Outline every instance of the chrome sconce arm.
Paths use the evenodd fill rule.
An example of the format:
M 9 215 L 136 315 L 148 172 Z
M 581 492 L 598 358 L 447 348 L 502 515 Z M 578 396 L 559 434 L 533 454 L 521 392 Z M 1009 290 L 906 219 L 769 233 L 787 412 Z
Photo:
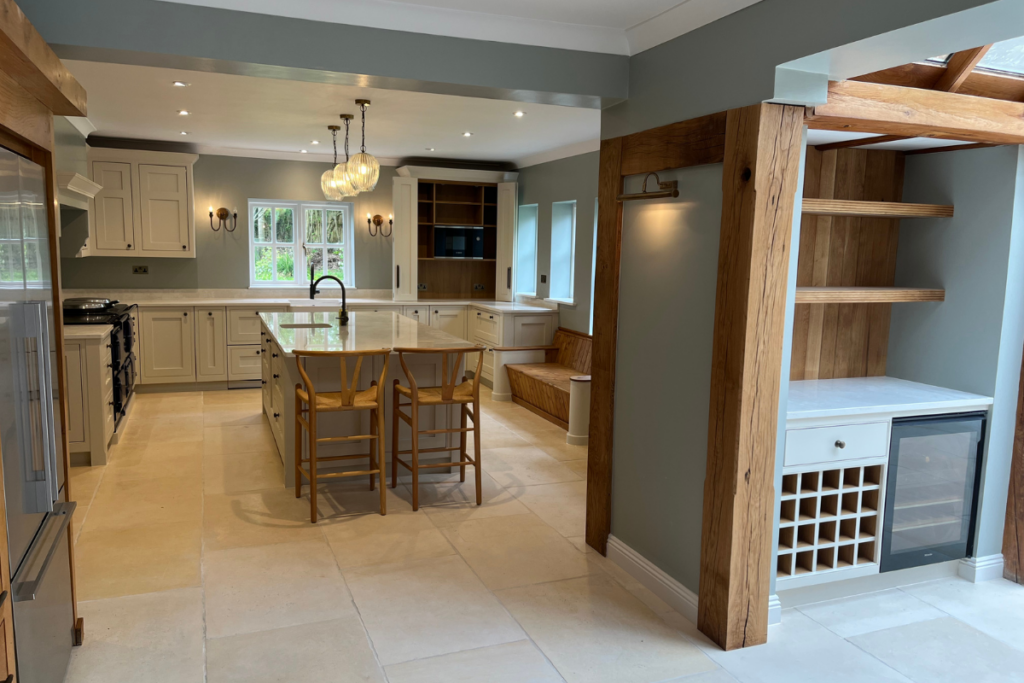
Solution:
M 213 231 L 219 231 L 222 227 L 228 232 L 234 232 L 237 227 L 237 211 L 230 213 L 227 209 L 222 207 L 214 211 L 211 205 L 209 210 L 210 226 Z M 215 227 L 213 220 L 215 213 L 219 221 Z M 232 219 L 231 223 L 228 222 L 229 217 Z

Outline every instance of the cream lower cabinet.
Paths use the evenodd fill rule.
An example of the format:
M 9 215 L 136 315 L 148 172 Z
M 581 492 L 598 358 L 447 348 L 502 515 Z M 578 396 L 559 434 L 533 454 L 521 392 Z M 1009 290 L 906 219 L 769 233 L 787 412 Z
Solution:
M 452 335 L 461 339 L 467 339 L 467 334 L 466 326 L 467 311 L 466 307 L 462 306 L 434 306 L 430 308 L 430 326 Z
M 195 345 L 195 316 L 193 308 L 149 308 L 140 310 L 142 331 L 141 338 L 141 381 L 146 384 L 196 382 Z
M 114 431 L 113 395 L 110 348 L 110 335 L 109 330 L 105 335 L 92 337 L 65 340 L 65 369 L 67 396 L 69 449 L 71 453 L 88 453 L 90 466 L 106 465 L 109 446 Z
M 411 318 L 422 324 L 426 325 L 430 324 L 430 306 L 405 306 L 402 314 L 407 317 Z
M 228 365 L 226 339 L 226 313 L 224 307 L 203 308 L 197 307 L 195 311 L 196 339 L 196 381 L 223 381 L 228 379 L 229 370 Z
M 258 313 L 265 312 L 283 312 L 288 310 L 288 306 L 252 306 L 227 308 L 227 345 L 228 366 L 226 379 L 232 383 L 257 381 L 261 379 L 261 364 L 263 336 L 261 320 Z M 237 388 L 239 384 L 231 384 Z
M 470 305 L 468 313 L 469 341 L 487 347 L 483 360 L 482 379 L 488 383 L 493 382 L 493 348 L 500 347 L 544 346 L 550 344 L 558 327 L 558 312 L 553 310 L 549 313 L 545 312 L 497 312 L 482 306 Z

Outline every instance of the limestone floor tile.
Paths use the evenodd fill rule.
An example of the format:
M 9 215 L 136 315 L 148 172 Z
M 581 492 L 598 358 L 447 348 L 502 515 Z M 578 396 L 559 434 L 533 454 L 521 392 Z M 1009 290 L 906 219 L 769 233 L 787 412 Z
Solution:
M 201 396 L 197 395 L 165 394 L 159 396 L 142 394 L 130 412 L 130 420 L 162 419 L 169 418 L 189 418 L 195 420 L 201 420 L 203 405 Z
M 485 432 L 481 430 L 481 446 L 482 450 L 498 448 L 523 447 L 529 446 L 528 442 L 520 436 L 504 427 L 493 427 Z M 471 453 L 475 452 L 475 441 L 469 438 L 468 443 L 467 452 Z
M 174 449 L 167 449 L 169 455 L 142 454 L 129 448 L 117 454 L 107 467 L 107 473 L 103 479 L 106 484 L 131 481 L 190 477 L 200 481 L 202 474 L 201 442 L 187 442 L 182 444 L 167 444 L 167 446 L 178 447 L 177 453 L 170 454 Z
M 690 676 L 675 678 L 661 683 L 737 683 L 737 679 L 724 669 L 720 668 L 714 670 Z
M 499 484 L 515 493 L 522 487 L 534 485 L 572 481 L 579 481 L 581 477 L 556 460 L 537 448 L 527 446 L 523 447 L 484 449 L 481 460 L 482 466 Z
M 440 529 L 489 589 L 494 590 L 583 576 L 596 569 L 587 558 L 549 526 L 532 514 L 526 514 L 473 520 Z
M 494 418 L 511 430 L 518 433 L 548 432 L 559 428 L 550 422 L 513 403 L 512 405 L 520 409 L 494 413 Z
M 546 438 L 542 439 L 530 438 L 528 434 L 526 438 L 533 445 L 557 460 L 565 462 L 585 460 L 588 455 L 588 447 L 579 445 L 571 445 L 565 442 L 566 433 L 561 429 L 557 439 Z
M 344 575 L 382 665 L 386 666 L 412 660 L 520 640 L 525 637 L 523 632 L 498 601 L 484 586 L 460 556 L 440 558 L 344 570 Z
M 712 670 L 716 665 L 683 635 L 667 626 L 647 608 L 604 574 L 499 591 L 497 595 L 561 674 L 570 683 L 651 683 Z
M 895 681 L 906 683 L 910 680 L 849 641 L 833 633 L 796 610 L 790 609 L 784 611 L 781 625 L 771 627 L 768 642 L 762 645 L 725 652 L 699 634 L 694 636 L 708 655 L 743 683 L 793 683 L 797 673 L 806 676 L 808 681 L 827 681 L 831 683 L 876 683 Z
M 202 393 L 203 408 L 221 406 L 250 405 L 260 406 L 262 402 L 262 391 L 259 389 L 243 389 L 239 390 L 217 391 L 208 391 Z
M 276 448 L 276 442 L 268 424 L 221 427 L 211 427 L 203 429 L 203 446 L 205 454 L 228 454 L 271 450 Z
M 150 683 L 201 683 L 204 675 L 204 655 L 202 591 L 197 587 L 100 600 L 79 602 L 78 609 L 86 624 L 86 637 L 83 646 L 73 648 L 65 683 L 135 683 L 139 681 Z
M 476 492 L 475 479 L 472 470 L 468 468 L 465 482 L 460 482 L 458 475 L 449 475 L 443 480 L 420 483 L 420 509 L 439 527 L 473 519 L 520 514 L 529 514 L 529 509 L 498 484 L 486 473 L 482 473 L 482 502 L 480 506 L 476 506 Z M 404 500 L 411 501 L 411 482 L 398 487 Z
M 105 466 L 79 466 L 70 468 L 70 489 L 74 499 L 79 503 L 79 507 L 90 504 L 107 469 Z
M 918 683 L 959 683 L 966 680 L 975 683 L 1004 683 L 1024 681 L 1024 653 L 973 628 L 951 616 L 872 632 L 851 638 L 851 642 Z
M 837 634 L 845 638 L 915 622 L 944 617 L 945 613 L 901 590 L 893 589 L 879 592 L 802 606 L 797 609 L 805 615 Z
M 582 478 L 586 480 L 587 472 L 587 467 L 588 461 L 585 457 L 584 459 L 565 461 L 561 463 Z
M 384 683 L 385 677 L 376 661 L 359 617 L 354 612 L 339 619 L 207 640 L 208 683 L 287 683 L 321 681 L 344 683 Z
M 261 405 L 257 403 L 250 406 L 244 403 L 234 404 L 207 406 L 203 408 L 202 417 L 204 427 L 224 427 L 262 424 L 265 420 Z
M 112 478 L 103 483 L 90 506 L 90 529 L 134 527 L 152 524 L 169 523 L 179 523 L 199 526 L 202 520 L 202 501 L 201 476 L 196 473 L 184 476 L 153 479 L 138 479 L 120 480 Z
M 261 451 L 236 453 L 216 453 L 208 454 L 203 458 L 204 490 L 205 494 L 226 493 L 236 493 L 281 487 L 284 488 L 284 479 L 283 464 L 277 451 L 267 448 Z
M 534 644 L 527 640 L 513 642 L 470 650 L 388 666 L 386 672 L 390 683 L 476 683 L 563 683 L 563 679 Z
M 361 477 L 344 480 L 336 480 L 318 484 L 317 508 L 320 516 L 320 524 L 330 524 L 343 522 L 346 517 L 354 515 L 379 515 L 380 511 L 379 478 L 375 484 L 375 488 L 371 491 L 368 486 L 368 479 Z M 401 485 L 396 489 L 386 488 L 386 514 L 412 512 L 411 504 L 403 499 Z M 303 487 L 303 500 L 308 512 L 309 504 L 309 485 Z
M 305 498 L 295 499 L 293 490 L 281 487 L 256 492 L 207 495 L 204 500 L 203 538 L 206 552 L 235 548 L 310 540 L 322 540 L 323 536 L 318 526 L 310 524 L 309 501 Z
M 78 503 L 76 507 L 72 521 L 74 532 L 75 543 L 77 543 L 83 529 L 88 514 L 89 506 L 85 504 Z
M 607 574 L 629 593 L 638 599 L 654 612 L 659 615 L 674 611 L 671 606 L 647 588 L 623 569 L 607 558 L 602 556 L 591 548 L 587 547 L 584 552 L 588 553 L 591 562 L 596 564 Z
M 175 472 L 178 466 L 175 461 L 180 458 L 191 458 L 202 455 L 202 441 L 180 442 L 142 441 L 130 443 L 123 442 L 116 445 L 110 451 L 108 468 L 116 469 L 136 467 L 147 461 L 151 461 L 163 466 L 164 471 Z
M 374 514 L 347 517 L 322 528 L 341 569 L 452 555 L 455 551 L 444 537 L 425 515 L 410 513 L 393 512 L 385 516 Z
M 354 607 L 330 549 L 323 540 L 259 546 L 209 552 L 204 555 L 207 637 L 216 638 L 342 618 L 354 613 Z
M 902 588 L 905 592 L 932 605 L 981 631 L 1014 647 L 1024 649 L 1024 599 L 1024 587 L 1001 578 L 977 583 L 973 583 L 959 578 L 950 578 Z
M 179 523 L 150 524 L 132 527 L 95 529 L 91 523 L 94 510 L 90 510 L 89 521 L 79 537 L 76 547 L 76 571 L 79 601 L 147 593 L 200 585 L 200 560 L 201 542 L 199 526 Z
M 172 417 L 148 419 L 143 419 L 131 416 L 120 443 L 126 444 L 149 443 L 177 443 L 202 441 L 204 437 L 201 419 L 191 417 Z
M 586 498 L 586 481 L 581 481 L 530 486 L 515 490 L 515 497 L 544 521 L 565 537 L 582 536 L 585 532 Z

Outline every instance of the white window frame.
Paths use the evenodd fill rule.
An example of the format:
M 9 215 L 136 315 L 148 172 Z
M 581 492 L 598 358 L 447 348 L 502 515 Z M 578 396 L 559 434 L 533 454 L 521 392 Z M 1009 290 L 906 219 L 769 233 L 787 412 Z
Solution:
M 548 275 L 549 295 L 545 300 L 550 302 L 575 306 L 574 291 L 576 234 L 577 222 L 577 204 L 576 200 L 552 202 L 551 227 L 549 245 L 549 271 Z M 550 296 L 551 279 L 555 269 L 553 241 L 555 230 L 555 206 L 572 204 L 572 212 L 570 233 L 569 263 L 569 297 L 556 297 Z
M 292 200 L 249 199 L 247 216 L 249 252 L 249 276 L 250 288 L 308 288 L 310 283 L 306 253 L 306 210 L 312 209 L 344 211 L 343 233 L 341 246 L 345 253 L 344 277 L 343 281 L 346 288 L 354 288 L 355 279 L 354 254 L 354 204 L 350 202 L 299 202 Z M 293 243 L 279 245 L 276 240 L 276 232 L 272 230 L 273 240 L 268 243 L 255 243 L 255 228 L 252 224 L 253 210 L 258 207 L 275 209 L 284 208 L 293 209 L 293 228 L 295 239 Z M 255 265 L 255 249 L 264 246 L 270 246 L 276 263 L 276 247 L 281 246 L 289 246 L 295 248 L 295 279 L 291 281 L 276 281 L 276 265 L 273 267 L 274 281 L 256 280 Z M 323 248 L 330 245 L 320 243 L 310 248 Z
M 514 249 L 515 255 L 515 280 L 514 295 L 533 298 L 537 297 L 538 265 L 539 219 L 539 204 L 527 204 L 518 207 L 515 231 Z M 522 225 L 523 209 L 530 209 L 534 209 L 533 232 L 533 277 L 532 288 L 528 291 L 520 291 L 521 276 L 520 267 L 520 252 L 519 245 L 520 229 Z

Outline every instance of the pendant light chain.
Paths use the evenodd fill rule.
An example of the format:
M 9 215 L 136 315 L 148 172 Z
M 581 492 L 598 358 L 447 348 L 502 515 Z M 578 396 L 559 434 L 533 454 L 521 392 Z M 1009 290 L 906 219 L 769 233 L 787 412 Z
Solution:
M 344 144 L 344 147 L 346 162 L 347 163 L 349 159 L 349 133 L 350 119 L 345 119 L 345 126 L 346 132 Z
M 367 108 L 365 104 L 362 104 L 360 108 L 361 108 L 362 127 L 362 134 L 361 153 L 366 153 L 365 140 L 365 116 Z
M 338 153 L 337 146 L 337 130 L 331 130 L 333 140 L 334 156 L 334 166 L 337 166 L 337 151 Z

